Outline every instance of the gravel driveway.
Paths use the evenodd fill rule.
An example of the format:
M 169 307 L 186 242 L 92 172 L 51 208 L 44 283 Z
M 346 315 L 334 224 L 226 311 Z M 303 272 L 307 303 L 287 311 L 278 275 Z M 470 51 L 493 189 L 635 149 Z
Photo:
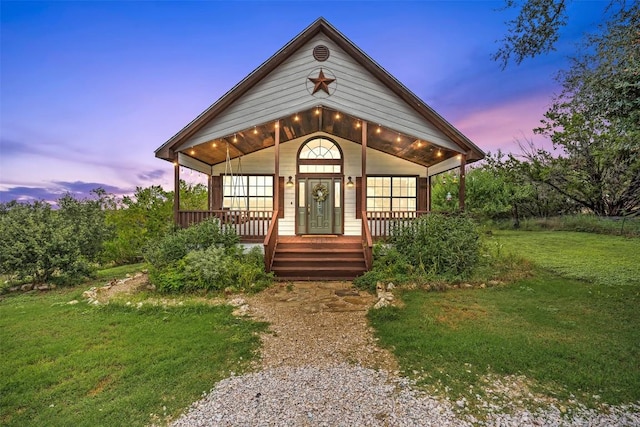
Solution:
M 376 341 L 366 321 L 365 312 L 376 301 L 371 295 L 353 290 L 348 282 L 301 282 L 292 284 L 280 284 L 244 301 L 235 299 L 242 312 L 271 324 L 270 331 L 262 335 L 262 353 L 255 372 L 241 376 L 233 376 L 220 382 L 185 414 L 171 425 L 177 426 L 469 426 L 473 425 L 512 426 L 640 426 L 640 406 L 609 407 L 603 414 L 582 407 L 569 413 L 565 408 L 548 403 L 535 413 L 518 407 L 506 408 L 486 404 L 487 418 L 481 421 L 464 414 L 465 401 L 455 402 L 427 395 L 414 388 L 409 380 L 399 376 L 397 363 L 389 352 L 376 346 Z

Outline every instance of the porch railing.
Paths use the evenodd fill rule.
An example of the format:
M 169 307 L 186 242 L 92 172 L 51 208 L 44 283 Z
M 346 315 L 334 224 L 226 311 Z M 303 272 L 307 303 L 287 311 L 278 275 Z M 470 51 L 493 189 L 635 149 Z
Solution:
M 275 210 L 273 213 L 270 225 L 266 235 L 263 243 L 264 247 L 264 255 L 265 271 L 270 272 L 272 267 L 273 259 L 275 253 L 276 245 L 278 237 L 278 210 Z
M 362 230 L 361 235 L 363 248 L 364 252 L 365 264 L 367 270 L 370 270 L 372 268 L 373 256 L 373 241 L 369 226 L 369 222 L 367 216 L 367 212 L 363 210 L 362 215 Z
M 383 239 L 390 236 L 394 227 L 406 225 L 420 216 L 428 214 L 428 211 L 364 211 L 362 217 L 367 224 L 373 239 Z
M 249 211 L 227 210 L 195 211 L 185 211 L 181 210 L 178 214 L 178 224 L 183 228 L 203 221 L 211 217 L 217 217 L 224 226 L 234 229 L 240 238 L 242 242 L 249 242 L 262 243 L 267 235 L 270 227 L 272 224 L 274 211 Z

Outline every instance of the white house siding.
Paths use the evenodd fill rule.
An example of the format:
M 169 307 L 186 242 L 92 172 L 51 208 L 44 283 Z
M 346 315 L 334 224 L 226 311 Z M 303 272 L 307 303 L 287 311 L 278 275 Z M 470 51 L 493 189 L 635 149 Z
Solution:
M 444 134 L 419 114 L 323 34 L 319 34 L 285 61 L 275 70 L 264 78 L 233 104 L 181 145 L 181 149 L 230 135 L 256 125 L 273 121 L 281 117 L 312 108 L 320 104 L 386 127 L 403 132 L 447 148 L 459 151 L 459 147 Z M 331 96 L 321 91 L 312 96 L 308 88 L 308 76 L 316 76 L 320 68 L 332 72 L 338 81 L 329 85 L 332 92 Z M 312 55 L 313 46 L 323 44 L 330 48 L 330 58 L 324 62 L 317 62 Z

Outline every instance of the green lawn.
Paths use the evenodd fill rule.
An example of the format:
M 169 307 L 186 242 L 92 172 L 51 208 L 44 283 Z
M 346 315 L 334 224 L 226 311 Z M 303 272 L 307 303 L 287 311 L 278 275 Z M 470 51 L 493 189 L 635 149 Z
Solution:
M 406 291 L 401 294 L 406 307 L 370 311 L 369 317 L 382 344 L 394 351 L 405 373 L 418 379 L 426 388 L 456 398 L 463 396 L 473 402 L 475 394 L 483 394 L 484 380 L 489 374 L 526 376 L 535 391 L 569 401 L 572 393 L 584 404 L 611 403 L 640 402 L 640 287 L 637 261 L 639 240 L 628 240 L 620 237 L 564 232 L 500 232 L 495 235 L 507 251 L 513 251 L 533 261 L 538 267 L 534 276 L 509 285 L 485 289 L 455 290 L 444 292 Z
M 260 345 L 256 332 L 265 326 L 233 317 L 228 306 L 213 307 L 186 303 L 181 307 L 168 308 L 144 306 L 140 309 L 119 304 L 97 307 L 87 305 L 79 296 L 84 288 L 64 289 L 44 294 L 39 293 L 2 297 L 0 304 L 0 424 L 10 426 L 95 426 L 148 425 L 178 414 L 221 379 L 246 368 Z M 81 300 L 78 304 L 68 305 L 74 299 Z
M 575 232 L 544 231 L 540 232 L 518 231 L 498 231 L 493 234 L 493 241 L 503 246 L 503 250 L 510 251 L 529 259 L 541 267 L 566 277 L 590 281 L 597 284 L 608 285 L 631 285 L 640 288 L 640 238 L 627 238 L 616 236 Z

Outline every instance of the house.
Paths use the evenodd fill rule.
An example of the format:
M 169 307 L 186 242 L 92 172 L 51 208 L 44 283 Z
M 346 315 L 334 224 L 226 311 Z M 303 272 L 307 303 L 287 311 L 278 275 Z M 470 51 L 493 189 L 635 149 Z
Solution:
M 480 149 L 325 20 L 321 18 L 313 23 L 154 152 L 157 157 L 174 163 L 176 190 L 179 183 L 181 168 L 196 170 L 209 176 L 209 211 L 185 211 L 180 209 L 179 198 L 175 200 L 174 213 L 176 223 L 184 227 L 214 215 L 238 232 L 243 242 L 256 242 L 264 245 L 266 267 L 280 277 L 292 279 L 350 279 L 370 268 L 372 241 L 388 234 L 391 223 L 409 220 L 430 211 L 432 177 L 447 170 L 460 169 L 460 206 L 464 207 L 465 165 L 485 157 Z

